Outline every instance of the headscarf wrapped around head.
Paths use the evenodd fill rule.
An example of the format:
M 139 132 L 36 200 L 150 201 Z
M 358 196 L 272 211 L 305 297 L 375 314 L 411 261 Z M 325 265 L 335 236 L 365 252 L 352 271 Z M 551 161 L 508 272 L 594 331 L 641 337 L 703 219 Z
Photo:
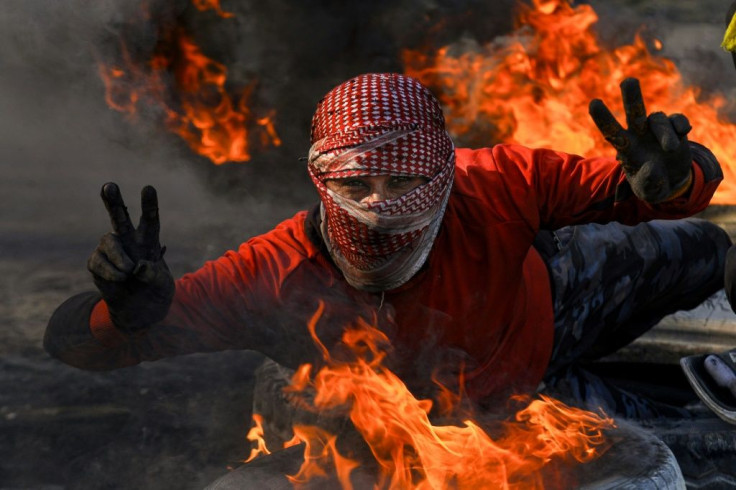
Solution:
M 450 193 L 454 172 L 454 146 L 444 127 L 444 118 L 437 99 L 415 79 L 399 74 L 365 74 L 347 81 L 331 90 L 319 103 L 312 122 L 308 170 L 322 201 L 322 234 L 332 257 L 350 284 L 357 288 L 372 291 L 393 289 L 408 281 L 424 264 L 438 231 Z M 351 200 L 334 193 L 325 186 L 326 180 L 378 175 L 426 177 L 428 182 L 397 198 L 366 204 Z

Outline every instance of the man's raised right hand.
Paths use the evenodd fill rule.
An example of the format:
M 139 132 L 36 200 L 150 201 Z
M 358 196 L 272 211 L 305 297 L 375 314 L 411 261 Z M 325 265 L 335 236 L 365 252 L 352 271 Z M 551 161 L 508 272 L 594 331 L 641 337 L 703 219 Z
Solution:
M 110 217 L 113 231 L 104 235 L 88 260 L 88 269 L 92 274 L 95 283 L 107 305 L 112 320 L 116 327 L 127 332 L 138 331 L 160 321 L 166 316 L 175 292 L 174 280 L 163 258 L 165 247 L 161 247 L 159 240 L 160 225 L 156 190 L 151 186 L 144 187 L 141 193 L 142 214 L 137 229 L 133 226 L 118 187 L 115 183 L 107 183 L 102 186 L 101 196 Z

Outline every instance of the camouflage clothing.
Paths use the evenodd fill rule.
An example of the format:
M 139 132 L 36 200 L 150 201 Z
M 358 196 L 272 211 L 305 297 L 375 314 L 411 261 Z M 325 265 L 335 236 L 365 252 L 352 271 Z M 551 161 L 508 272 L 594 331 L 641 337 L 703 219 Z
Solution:
M 551 233 L 557 249 L 551 253 L 541 250 L 550 273 L 555 313 L 555 338 L 552 356 L 545 380 L 547 386 L 595 406 L 602 405 L 610 411 L 631 417 L 646 418 L 667 414 L 668 410 L 634 395 L 617 390 L 596 376 L 579 367 L 579 362 L 594 360 L 616 351 L 643 334 L 665 316 L 676 311 L 694 308 L 722 287 L 724 260 L 730 241 L 727 233 L 715 225 L 699 218 L 669 221 L 653 221 L 633 226 L 626 226 L 615 223 L 604 225 L 594 224 L 566 227 Z

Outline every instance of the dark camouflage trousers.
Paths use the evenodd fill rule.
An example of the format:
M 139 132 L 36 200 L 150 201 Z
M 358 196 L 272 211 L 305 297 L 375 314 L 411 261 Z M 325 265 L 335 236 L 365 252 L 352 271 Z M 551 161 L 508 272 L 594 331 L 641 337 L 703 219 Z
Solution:
M 731 242 L 725 231 L 710 222 L 692 219 L 666 221 L 659 220 L 628 227 L 617 223 L 604 225 L 594 224 L 566 227 L 551 233 L 555 247 L 541 252 L 550 272 L 555 315 L 555 338 L 552 356 L 545 380 L 548 389 L 562 393 L 586 406 L 602 406 L 607 412 L 634 418 L 649 418 L 661 416 L 686 415 L 684 410 L 655 403 L 636 395 L 616 388 L 597 376 L 583 369 L 580 364 L 614 352 L 643 334 L 665 316 L 679 310 L 692 309 L 723 287 L 724 257 Z

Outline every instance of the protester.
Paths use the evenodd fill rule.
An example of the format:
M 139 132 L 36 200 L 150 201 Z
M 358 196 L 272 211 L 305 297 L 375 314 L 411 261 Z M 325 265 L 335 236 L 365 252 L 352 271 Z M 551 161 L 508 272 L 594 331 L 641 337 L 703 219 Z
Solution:
M 167 268 L 159 238 L 157 194 L 152 187 L 143 188 L 141 221 L 133 227 L 116 184 L 104 184 L 101 195 L 111 217 L 113 231 L 105 235 L 87 263 L 98 290 L 69 298 L 51 317 L 44 342 L 48 353 L 71 365 L 86 369 L 112 369 L 175 355 L 231 349 L 254 349 L 292 369 L 306 362 L 320 364 L 321 355 L 306 326 L 322 301 L 325 306 L 315 332 L 329 349 L 336 344 L 343 329 L 362 318 L 386 332 L 392 345 L 386 362 L 419 396 L 432 395 L 432 379 L 451 380 L 463 373 L 465 394 L 486 408 L 499 404 L 511 393 L 531 392 L 543 385 L 585 403 L 632 418 L 680 413 L 616 389 L 582 368 L 580 363 L 603 356 L 629 343 L 671 312 L 694 307 L 723 286 L 723 259 L 731 241 L 723 230 L 707 221 L 683 218 L 705 209 L 723 175 L 711 151 L 687 139 L 690 125 L 685 115 L 646 114 L 638 80 L 628 79 L 621 84 L 627 125 L 624 129 L 600 100 L 591 101 L 591 117 L 617 152 L 617 157 L 584 158 L 548 149 L 531 149 L 508 143 L 480 149 L 453 148 L 437 99 L 416 80 L 399 74 L 364 74 L 338 85 L 320 101 L 312 121 L 307 170 L 319 194 L 320 203 L 175 281 Z

